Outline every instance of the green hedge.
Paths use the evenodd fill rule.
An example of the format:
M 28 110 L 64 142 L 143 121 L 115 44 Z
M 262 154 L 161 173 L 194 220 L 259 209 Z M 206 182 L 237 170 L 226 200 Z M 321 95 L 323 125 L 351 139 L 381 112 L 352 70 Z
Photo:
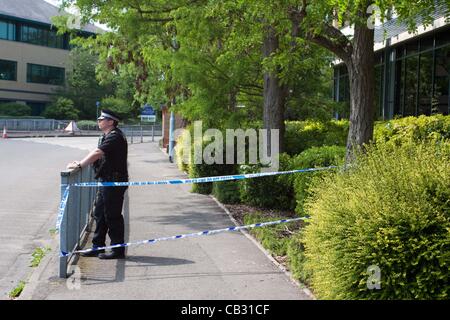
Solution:
M 318 298 L 325 299 L 449 299 L 450 275 L 449 268 L 450 252 L 450 143 L 425 142 L 410 142 L 394 147 L 390 144 L 379 143 L 376 147 L 370 147 L 367 156 L 358 156 L 358 163 L 346 171 L 337 172 L 312 187 L 313 195 L 305 202 L 305 207 L 312 218 L 305 231 L 306 267 L 312 274 L 312 286 Z M 367 286 L 369 275 L 368 268 L 373 265 L 378 266 L 381 272 L 381 290 L 369 290 Z
M 227 204 L 235 204 L 240 203 L 240 181 L 223 181 L 221 182 L 214 182 L 212 190 L 213 195 L 222 203 Z
M 12 103 L 4 103 L 0 104 L 0 115 L 4 116 L 15 117 L 22 117 L 26 116 L 27 117 L 31 115 L 32 111 L 30 106 L 24 104 L 16 103 L 10 102 Z
M 286 122 L 285 143 L 285 152 L 291 155 L 296 155 L 312 147 L 317 147 L 329 145 L 336 145 L 345 146 L 348 134 L 349 122 L 346 120 L 331 120 L 326 122 L 314 120 L 308 120 L 304 121 L 294 121 Z
M 242 180 L 240 190 L 241 201 L 246 204 L 254 207 L 287 210 L 292 210 L 295 206 L 293 185 L 286 175 L 276 175 L 274 176 L 260 177 Z M 240 173 L 244 174 L 260 172 L 262 167 L 261 165 L 240 165 Z M 284 171 L 289 168 L 290 158 L 287 154 L 280 154 L 279 159 L 279 171 Z
M 313 147 L 306 150 L 291 159 L 290 164 L 290 170 L 296 169 L 335 166 L 341 166 L 344 162 L 346 148 L 342 146 L 324 146 L 322 147 Z M 322 171 L 319 171 L 303 173 L 298 173 L 289 177 L 293 184 L 296 203 L 295 210 L 297 214 L 302 215 L 304 214 L 304 210 L 303 206 L 304 202 L 310 194 L 309 186 L 313 178 L 320 179 L 334 171 L 335 170 L 326 170 Z
M 387 142 L 391 144 L 398 145 L 411 140 L 415 141 L 422 140 L 437 139 L 439 138 L 450 139 L 450 116 L 437 115 L 427 116 L 422 115 L 418 117 L 408 117 L 382 122 L 376 123 L 374 131 L 374 140 L 376 143 L 383 142 Z
M 201 163 L 198 164 L 194 163 L 194 151 L 195 149 L 193 144 L 191 150 L 191 154 L 190 163 L 188 167 L 189 177 L 194 178 L 216 176 L 229 175 L 236 174 L 238 170 L 237 165 L 233 164 L 229 165 L 224 163 L 225 164 L 206 164 L 203 157 Z M 213 183 L 197 183 L 192 186 L 192 192 L 203 194 L 211 194 L 213 190 Z M 205 147 L 212 142 L 208 141 L 202 141 L 203 145 L 202 150 L 205 150 Z M 226 161 L 225 155 L 227 154 L 223 150 L 223 161 Z M 225 141 L 224 146 L 225 148 Z

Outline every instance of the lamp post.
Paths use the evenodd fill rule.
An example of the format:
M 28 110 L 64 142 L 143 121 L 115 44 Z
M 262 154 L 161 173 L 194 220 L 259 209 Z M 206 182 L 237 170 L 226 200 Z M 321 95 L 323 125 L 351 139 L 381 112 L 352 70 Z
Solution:
M 100 103 L 100 101 L 96 101 L 96 120 L 99 116 L 99 112 L 98 114 Z

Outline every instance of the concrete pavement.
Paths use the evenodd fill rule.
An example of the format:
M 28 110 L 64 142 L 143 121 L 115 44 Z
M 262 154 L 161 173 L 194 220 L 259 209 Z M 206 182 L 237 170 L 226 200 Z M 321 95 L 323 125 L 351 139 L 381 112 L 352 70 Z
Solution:
M 251 241 L 241 233 L 235 232 L 202 237 L 182 239 L 132 247 L 127 248 L 127 259 L 106 261 L 95 258 L 81 258 L 70 268 L 75 272 L 66 280 L 57 278 L 58 270 L 57 241 L 52 241 L 55 248 L 33 275 L 20 298 L 25 299 L 97 299 L 228 299 L 232 300 L 251 299 L 281 299 L 285 300 L 309 299 L 308 295 L 296 285 Z M 229 217 L 210 196 L 190 193 L 191 185 L 160 185 L 156 186 L 132 187 L 128 190 L 124 207 L 124 215 L 126 223 L 126 241 L 134 241 L 221 228 L 233 225 Z M 167 159 L 155 143 L 129 145 L 129 168 L 131 181 L 146 181 L 186 177 Z

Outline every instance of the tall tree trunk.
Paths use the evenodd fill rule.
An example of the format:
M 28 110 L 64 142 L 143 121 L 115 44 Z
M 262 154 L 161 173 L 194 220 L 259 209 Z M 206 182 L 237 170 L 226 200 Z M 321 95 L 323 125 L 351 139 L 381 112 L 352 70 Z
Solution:
M 276 71 L 268 71 L 264 73 L 264 83 L 263 96 L 264 100 L 263 115 L 263 128 L 268 130 L 267 141 L 267 154 L 271 156 L 271 148 L 270 129 L 279 129 L 279 151 L 280 153 L 284 151 L 284 134 L 285 130 L 284 115 L 287 92 L 287 87 L 281 83 Z M 263 46 L 263 55 L 265 58 L 276 52 L 279 47 L 279 41 L 275 29 L 271 26 L 267 26 L 265 29 L 265 34 Z
M 351 56 L 351 60 L 347 65 L 349 75 L 350 87 L 350 124 L 347 142 L 346 163 L 352 162 L 356 148 L 362 147 L 370 141 L 373 137 L 374 119 L 374 51 L 373 47 L 374 43 L 374 30 L 367 28 L 367 26 L 356 25 L 355 28 L 353 43 L 353 51 Z

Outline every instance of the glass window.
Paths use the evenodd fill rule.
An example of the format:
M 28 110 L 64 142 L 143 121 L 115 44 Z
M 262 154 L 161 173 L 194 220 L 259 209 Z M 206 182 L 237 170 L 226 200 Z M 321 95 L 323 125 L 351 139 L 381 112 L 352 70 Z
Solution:
M 4 60 L 0 60 L 0 80 L 7 80 L 16 81 L 17 79 L 17 62 L 13 61 Z
M 14 23 L 12 23 L 2 20 L 0 20 L 0 39 L 11 40 L 15 40 L 15 33 L 16 27 Z
M 433 36 L 427 36 L 429 37 L 425 37 L 420 40 L 420 49 L 421 51 L 425 51 L 433 48 Z
M 447 27 L 447 30 L 442 31 L 436 34 L 435 39 L 436 37 L 436 47 L 443 46 L 450 44 L 450 31 Z
M 405 93 L 404 95 L 405 75 L 405 61 L 406 60 L 402 59 L 397 61 L 396 65 L 395 86 L 395 98 L 394 111 L 394 115 L 402 115 L 403 113 L 404 101 Z
M 418 67 L 418 60 L 419 56 L 418 55 L 410 57 L 405 59 L 405 88 L 404 107 L 403 116 L 417 115 L 416 114 L 417 91 L 418 79 L 418 73 L 417 75 Z
M 382 71 L 383 65 L 377 65 L 379 66 L 375 66 L 374 72 L 375 84 L 374 96 L 375 104 L 376 116 L 381 117 L 383 113 L 382 112 L 381 106 L 382 106 L 381 102 L 383 90 L 382 88 L 383 80 L 382 82 L 383 69 Z
M 412 41 L 406 44 L 406 54 L 409 55 L 417 53 L 418 49 L 418 41 L 416 40 L 414 41 Z
M 55 30 L 49 30 L 44 28 L 27 25 L 23 25 L 21 29 L 21 41 L 33 44 L 45 46 L 49 47 L 65 49 L 64 44 L 64 36 L 57 35 Z
M 433 51 L 429 51 L 425 53 L 421 53 L 420 58 L 419 84 L 419 93 L 418 114 L 431 115 L 431 104 L 432 90 L 433 56 Z
M 65 69 L 64 68 L 48 66 L 43 65 L 31 64 L 27 64 L 27 82 L 36 83 L 48 84 L 55 85 L 63 85 L 65 76 Z
M 450 45 L 443 48 L 436 50 L 435 78 L 435 85 L 432 103 L 432 112 L 435 113 L 449 114 L 450 102 L 449 92 L 450 88 Z

